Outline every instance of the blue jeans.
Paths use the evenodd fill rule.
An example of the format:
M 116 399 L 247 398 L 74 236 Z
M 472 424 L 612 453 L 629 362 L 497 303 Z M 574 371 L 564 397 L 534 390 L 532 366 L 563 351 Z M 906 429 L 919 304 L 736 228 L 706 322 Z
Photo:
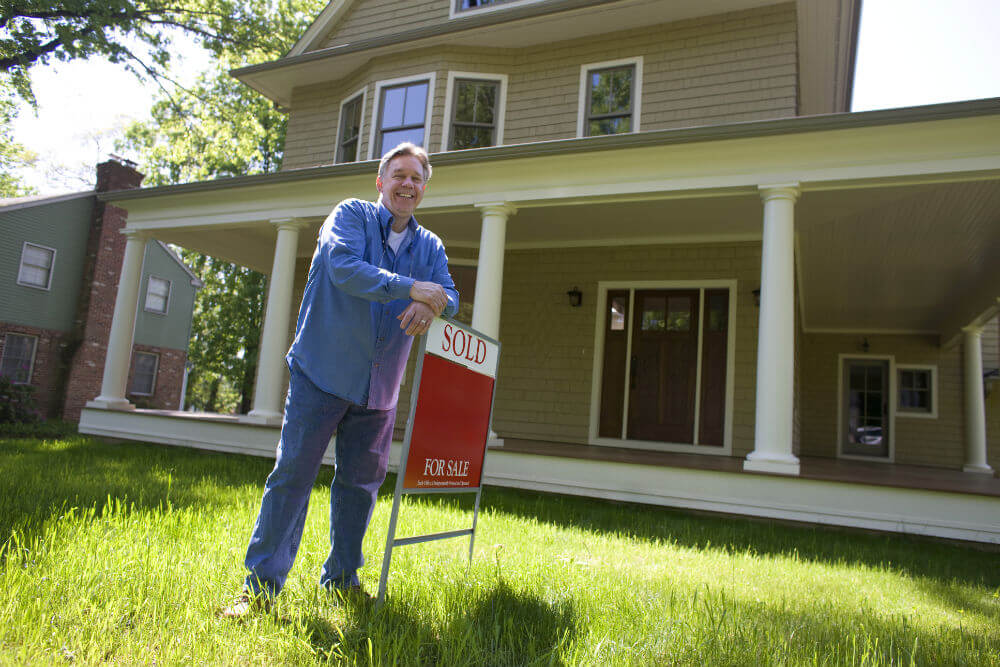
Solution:
M 259 515 L 248 546 L 245 563 L 248 572 L 244 587 L 252 593 L 276 596 L 283 586 L 298 549 L 306 517 L 309 496 L 330 438 L 337 431 L 335 476 L 331 486 L 330 540 L 331 551 L 322 569 L 320 583 L 328 588 L 344 588 L 359 585 L 357 570 L 364 564 L 362 541 L 370 521 L 378 489 L 385 479 L 396 410 L 371 410 L 319 390 L 294 364 L 290 370 L 290 381 L 275 465 L 266 482 Z

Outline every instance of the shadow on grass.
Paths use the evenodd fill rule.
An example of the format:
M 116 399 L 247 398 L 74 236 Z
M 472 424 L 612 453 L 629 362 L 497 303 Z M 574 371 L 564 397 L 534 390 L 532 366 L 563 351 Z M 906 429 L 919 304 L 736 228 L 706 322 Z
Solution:
M 470 593 L 472 600 L 449 600 L 444 627 L 430 626 L 412 604 L 388 598 L 384 606 L 376 611 L 373 603 L 356 604 L 349 610 L 343 627 L 339 629 L 327 619 L 317 615 L 304 619 L 310 641 L 316 653 L 350 664 L 371 664 L 369 651 L 376 664 L 450 665 L 488 665 L 561 664 L 556 650 L 576 635 L 576 618 L 571 602 L 548 604 L 529 593 L 516 591 L 501 581 L 493 590 Z

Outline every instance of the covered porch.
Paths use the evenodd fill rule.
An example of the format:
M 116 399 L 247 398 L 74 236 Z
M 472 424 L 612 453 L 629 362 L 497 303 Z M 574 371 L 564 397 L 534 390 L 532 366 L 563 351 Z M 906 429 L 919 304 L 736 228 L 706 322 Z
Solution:
M 915 530 L 947 537 L 997 541 L 996 496 L 958 489 L 992 489 L 995 479 L 983 382 L 993 350 L 983 350 L 983 335 L 1000 311 L 1000 224 L 1000 100 L 509 146 L 434 155 L 435 174 L 417 218 L 444 239 L 453 265 L 475 267 L 472 326 L 504 343 L 493 428 L 510 444 L 492 458 L 491 483 L 718 511 L 893 530 Z M 317 228 L 334 203 L 349 196 L 372 196 L 376 163 L 367 162 L 106 195 L 108 201 L 129 210 L 129 235 L 101 395 L 92 400 L 81 421 L 81 432 L 146 440 L 162 430 L 161 442 L 226 449 L 272 455 L 285 385 L 284 357 Z M 265 271 L 270 277 L 253 408 L 248 415 L 210 418 L 135 411 L 124 394 L 132 322 L 138 298 L 138 247 L 152 237 Z M 657 408 L 641 412 L 630 375 L 644 372 L 627 351 L 647 328 L 669 333 L 662 310 L 643 310 L 639 300 L 687 294 L 690 349 L 688 401 L 677 401 L 683 418 L 667 430 L 649 427 Z M 899 409 L 899 369 L 935 378 L 933 417 L 921 421 Z M 882 390 L 863 393 L 865 402 L 880 394 L 883 415 L 858 414 L 850 369 L 872 356 L 882 368 Z M 958 486 L 921 488 L 916 468 L 941 469 Z M 615 294 L 636 313 L 613 323 Z M 906 496 L 888 512 L 876 511 L 879 496 Z M 624 341 L 619 356 L 608 360 L 612 331 Z M 570 290 L 582 294 L 579 308 L 566 302 Z M 704 352 L 718 323 L 713 357 Z

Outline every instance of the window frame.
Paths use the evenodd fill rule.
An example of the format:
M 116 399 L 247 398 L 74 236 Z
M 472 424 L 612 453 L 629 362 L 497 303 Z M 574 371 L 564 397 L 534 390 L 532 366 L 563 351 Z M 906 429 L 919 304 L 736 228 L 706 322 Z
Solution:
M 926 364 L 895 364 L 896 397 L 894 402 L 895 406 L 895 413 L 897 417 L 928 419 L 938 419 L 938 371 L 936 365 Z M 900 403 L 902 396 L 903 388 L 900 381 L 901 371 L 923 371 L 929 373 L 928 387 L 930 392 L 930 406 L 928 411 L 921 411 L 903 407 Z
M 630 133 L 640 132 L 642 86 L 643 72 L 643 55 L 610 61 L 581 64 L 578 106 L 577 131 L 577 138 L 593 136 L 611 136 L 609 135 L 588 135 L 585 131 L 588 122 L 589 112 L 590 87 L 588 81 L 590 73 L 595 70 L 599 70 L 630 66 L 634 67 L 634 75 L 632 97 L 632 120 Z
M 495 4 L 471 8 L 461 8 L 462 0 L 450 0 L 449 9 L 449 19 L 453 19 L 477 15 L 483 13 L 498 11 L 502 11 L 509 8 L 540 3 L 548 0 L 500 0 Z
M 32 341 L 32 346 L 28 370 L 27 379 L 22 382 L 18 382 L 7 376 L 11 383 L 17 385 L 30 385 L 33 377 L 34 365 L 36 360 L 39 337 L 35 335 L 27 334 L 14 331 L 8 331 L 4 333 L 4 343 L 2 353 L 0 353 L 0 370 L 2 370 L 4 360 L 6 359 L 9 348 L 9 337 L 13 335 L 31 339 Z
M 498 91 L 494 113 L 494 141 L 493 146 L 503 146 L 506 101 L 508 78 L 507 74 L 455 71 L 449 71 L 448 75 L 445 102 L 445 111 L 440 148 L 441 153 L 451 150 L 448 146 L 452 135 L 452 125 L 454 121 L 455 105 L 457 98 L 455 90 L 459 80 L 483 81 L 499 83 Z
M 338 113 L 338 122 L 337 139 L 335 149 L 335 164 L 342 164 L 361 161 L 363 158 L 363 154 L 361 150 L 361 144 L 364 133 L 364 128 L 365 110 L 367 99 L 367 85 L 347 97 L 341 102 Z M 357 139 L 358 143 L 356 156 L 354 160 L 348 161 L 342 159 L 341 153 L 343 146 L 344 138 L 343 134 L 344 130 L 343 122 L 344 118 L 344 110 L 346 106 L 358 99 L 360 97 L 360 103 L 359 126 Z
M 424 140 L 423 147 L 430 153 L 430 143 L 436 75 L 433 71 L 420 74 L 385 80 L 381 80 L 376 82 L 373 100 L 368 149 L 368 159 L 381 159 L 381 152 L 376 156 L 376 139 L 381 131 L 380 124 L 382 112 L 382 92 L 386 89 L 426 81 L 428 85 L 427 100 L 425 108 Z
M 172 292 L 172 281 L 168 279 L 150 274 L 147 277 L 147 287 L 144 299 L 144 311 L 158 315 L 167 315 L 169 312 L 170 300 Z M 164 310 L 159 310 L 150 307 L 149 303 L 150 291 L 153 279 L 165 282 L 167 286 L 167 291 L 164 303 Z
M 128 394 L 136 396 L 152 396 L 155 394 L 156 384 L 158 376 L 160 356 L 159 353 L 135 350 L 133 354 L 132 367 L 132 381 L 129 388 Z M 145 355 L 154 357 L 154 363 L 150 389 L 148 393 L 134 390 L 135 385 L 136 371 L 138 370 L 137 361 L 139 355 Z
M 57 250 L 53 248 L 36 243 L 24 241 L 22 245 L 22 251 L 18 267 L 18 272 L 16 282 L 18 285 L 45 291 L 51 291 L 51 285 L 53 277 L 56 260 Z M 51 262 L 49 267 L 47 284 L 43 286 L 34 283 L 26 282 L 20 277 L 25 264 L 25 252 L 28 246 L 44 250 L 51 252 Z

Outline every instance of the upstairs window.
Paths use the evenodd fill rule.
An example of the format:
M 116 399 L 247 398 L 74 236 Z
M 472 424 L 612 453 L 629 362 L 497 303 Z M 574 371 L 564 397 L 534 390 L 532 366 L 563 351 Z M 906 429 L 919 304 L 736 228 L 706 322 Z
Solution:
M 639 105 L 641 94 L 642 60 L 638 58 L 629 60 L 585 65 L 581 68 L 580 112 L 578 122 L 578 136 L 594 136 L 634 132 L 639 130 Z
M 340 122 L 338 136 L 338 145 L 336 159 L 336 163 L 356 162 L 359 158 L 359 148 L 365 95 L 363 90 L 350 98 L 341 105 L 340 112 Z
M 140 352 L 136 351 L 134 355 L 134 367 L 131 387 L 129 393 L 137 395 L 153 395 L 155 388 L 155 383 L 158 366 L 159 355 L 154 353 Z
M 460 15 L 482 11 L 491 11 L 497 9 L 502 9 L 519 5 L 532 4 L 547 1 L 545 0 L 451 0 L 452 3 L 450 12 L 450 16 L 453 18 Z
M 168 310 L 169 297 L 171 284 L 169 280 L 163 279 L 151 275 L 148 280 L 146 297 L 145 302 L 145 311 L 162 314 L 166 314 Z
M 2 355 L 0 359 L 0 376 L 6 377 L 14 384 L 29 384 L 31 379 L 37 344 L 37 337 L 11 333 L 7 333 L 4 337 L 4 343 Z
M 17 282 L 20 285 L 38 288 L 46 290 L 50 289 L 55 253 L 55 249 L 25 242 L 23 246 Z
M 506 76 L 450 72 L 446 99 L 446 107 L 449 121 L 443 130 L 442 149 L 455 150 L 493 146 L 502 144 L 503 124 L 506 90 Z
M 411 142 L 426 148 L 429 129 L 428 101 L 432 99 L 433 78 L 430 74 L 409 80 L 398 80 L 377 83 L 377 100 L 376 121 L 373 125 L 374 136 L 371 158 L 378 158 L 402 142 Z

